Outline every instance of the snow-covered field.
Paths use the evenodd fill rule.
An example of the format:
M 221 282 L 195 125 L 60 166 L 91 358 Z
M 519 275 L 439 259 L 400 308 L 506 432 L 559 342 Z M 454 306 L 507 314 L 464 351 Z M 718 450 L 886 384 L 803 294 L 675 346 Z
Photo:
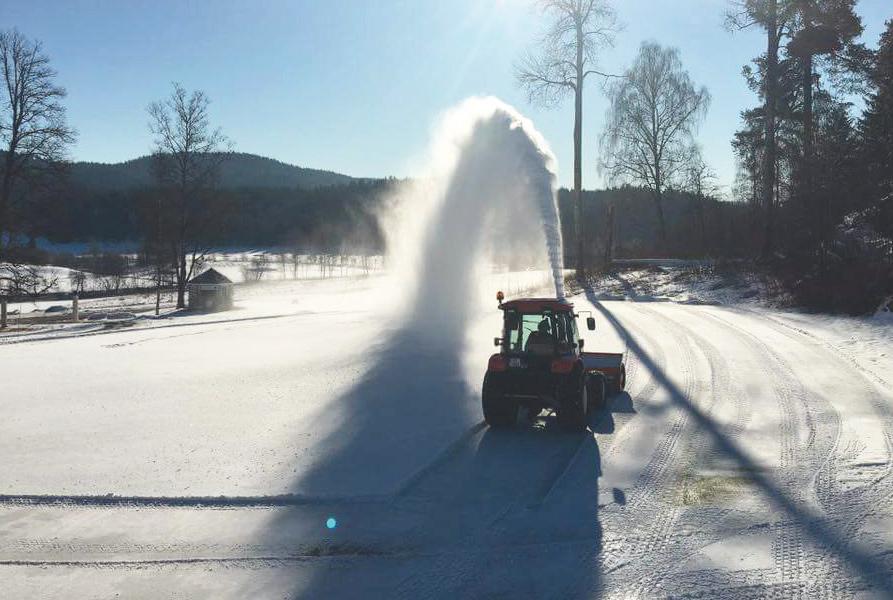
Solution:
M 290 280 L 307 280 L 364 276 L 382 271 L 382 256 L 332 255 L 307 255 L 265 250 L 252 250 L 243 252 L 216 252 L 207 254 L 197 272 L 213 267 L 236 283 L 260 283 Z M 151 269 L 130 266 L 118 277 L 51 265 L 27 265 L 35 270 L 40 282 L 37 287 L 53 294 L 71 294 L 75 291 L 101 293 L 105 296 L 100 298 L 81 299 L 82 308 L 98 307 L 103 310 L 120 310 L 125 309 L 142 310 L 149 306 L 154 307 L 154 294 L 129 293 L 129 290 L 152 288 L 156 282 Z M 10 303 L 7 308 L 13 320 L 19 317 L 36 317 L 51 306 L 70 306 L 70 300 L 38 298 L 33 300 Z M 123 254 L 121 259 L 133 264 L 138 257 L 134 254 Z M 169 293 L 165 293 L 165 302 L 171 302 Z
M 578 435 L 559 432 L 550 416 L 506 432 L 482 426 L 478 389 L 500 320 L 494 303 L 473 318 L 466 347 L 444 347 L 435 328 L 408 330 L 401 321 L 399 284 L 384 276 L 243 285 L 233 312 L 139 320 L 127 329 L 72 325 L 53 332 L 0 338 L 0 457 L 0 596 L 14 598 L 186 598 L 523 597 L 893 598 L 893 325 L 888 320 L 835 318 L 771 309 L 752 302 L 717 305 L 605 286 L 574 298 L 578 310 L 593 310 L 599 326 L 587 335 L 587 349 L 627 350 L 629 386 Z M 546 283 L 542 273 L 496 275 L 486 284 L 514 295 Z

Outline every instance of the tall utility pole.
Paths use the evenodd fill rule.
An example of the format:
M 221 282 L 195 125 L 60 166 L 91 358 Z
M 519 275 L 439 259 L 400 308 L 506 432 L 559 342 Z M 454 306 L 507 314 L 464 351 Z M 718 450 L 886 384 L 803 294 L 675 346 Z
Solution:
M 767 260 L 774 252 L 774 227 L 776 199 L 774 194 L 776 187 L 776 112 L 779 44 L 780 40 L 779 27 L 778 0 L 768 0 L 767 14 L 765 26 L 767 34 L 767 53 L 765 83 L 765 150 L 763 155 L 762 176 L 762 199 L 764 206 L 764 236 L 761 254 Z
M 574 125 L 573 139 L 574 147 L 574 186 L 573 195 L 576 245 L 577 271 L 581 274 L 585 274 L 587 265 L 585 250 L 585 235 L 583 225 L 582 186 L 582 152 L 583 84 L 585 76 L 583 70 L 583 46 L 584 40 L 582 19 L 577 18 L 575 23 L 576 45 L 576 54 L 575 67 L 576 73 L 574 90 L 575 96 Z
M 574 92 L 574 180 L 573 203 L 576 269 L 579 277 L 586 273 L 586 234 L 582 201 L 582 151 L 583 89 L 586 78 L 590 75 L 610 76 L 594 68 L 599 50 L 613 44 L 614 35 L 619 29 L 614 11 L 608 0 L 538 0 L 544 13 L 554 18 L 536 54 L 528 54 L 517 68 L 517 79 L 527 90 L 532 101 L 545 105 L 552 105 L 570 90 Z

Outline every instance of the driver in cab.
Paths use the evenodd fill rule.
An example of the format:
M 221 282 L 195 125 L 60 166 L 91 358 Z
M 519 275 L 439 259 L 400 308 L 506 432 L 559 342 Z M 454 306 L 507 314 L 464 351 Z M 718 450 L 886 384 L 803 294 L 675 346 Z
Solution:
M 555 349 L 555 338 L 551 331 L 551 326 L 548 319 L 544 319 L 539 322 L 536 331 L 531 332 L 525 346 L 525 351 L 532 354 L 542 356 L 554 354 Z

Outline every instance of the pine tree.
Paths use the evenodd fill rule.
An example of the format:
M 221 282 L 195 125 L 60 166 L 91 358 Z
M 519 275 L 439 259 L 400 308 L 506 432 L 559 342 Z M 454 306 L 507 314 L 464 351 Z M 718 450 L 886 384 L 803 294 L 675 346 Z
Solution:
M 893 238 L 893 20 L 886 22 L 886 30 L 882 33 L 874 67 L 870 77 L 872 89 L 866 100 L 866 108 L 860 124 L 862 162 L 866 170 L 869 189 L 867 199 L 873 214 L 873 224 L 876 230 L 888 238 Z

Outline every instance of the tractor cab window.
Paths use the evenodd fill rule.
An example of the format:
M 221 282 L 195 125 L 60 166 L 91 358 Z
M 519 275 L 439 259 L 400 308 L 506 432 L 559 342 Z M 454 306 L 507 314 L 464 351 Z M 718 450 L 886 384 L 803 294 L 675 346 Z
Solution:
M 540 313 L 507 313 L 505 323 L 505 338 L 507 342 L 507 351 L 512 352 L 524 352 L 539 355 L 552 355 L 559 349 L 558 344 L 564 344 L 567 339 L 567 323 L 563 316 L 554 314 L 550 310 Z
M 556 315 L 558 335 L 558 352 L 561 354 L 567 354 L 572 352 L 577 339 L 576 323 L 572 313 L 567 312 L 563 312 Z
M 506 315 L 505 325 L 506 329 L 505 334 L 505 338 L 508 343 L 508 352 L 525 352 L 531 336 L 538 337 L 533 334 L 547 328 L 551 331 L 551 324 L 549 321 L 549 315 L 537 313 L 535 314 L 522 314 L 514 312 L 508 312 Z M 541 325 L 545 321 L 546 325 Z
M 575 319 L 572 313 L 545 311 L 538 313 L 522 313 L 509 310 L 505 312 L 504 329 L 504 346 L 506 351 L 514 353 L 530 353 L 538 355 L 566 354 L 572 352 L 578 336 Z
M 579 336 L 575 319 L 573 313 L 564 313 L 562 317 L 566 324 L 565 329 L 567 335 L 566 340 L 568 343 L 573 344 L 577 342 Z
M 567 337 L 566 332 L 566 322 L 563 313 L 558 313 L 554 319 L 556 327 L 555 332 L 555 337 L 558 342 L 565 342 Z

